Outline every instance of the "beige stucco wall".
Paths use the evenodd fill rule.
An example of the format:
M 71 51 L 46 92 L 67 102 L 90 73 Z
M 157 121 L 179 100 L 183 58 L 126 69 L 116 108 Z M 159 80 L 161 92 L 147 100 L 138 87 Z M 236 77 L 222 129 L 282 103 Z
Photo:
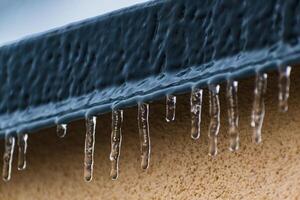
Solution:
M 14 161 L 12 179 L 9 183 L 0 182 L 0 199 L 73 199 L 207 199 L 295 199 L 300 196 L 300 98 L 300 70 L 294 69 L 292 73 L 291 95 L 288 113 L 283 114 L 277 113 L 277 73 L 269 77 L 268 88 L 266 102 L 266 114 L 263 129 L 263 145 L 254 145 L 251 141 L 251 130 L 249 125 L 253 90 L 253 78 L 240 81 L 239 93 L 241 148 L 236 154 L 228 151 L 226 103 L 224 97 L 225 86 L 221 85 L 221 93 L 222 121 L 219 140 L 219 154 L 214 158 L 210 158 L 207 154 L 208 100 L 206 90 L 203 112 L 202 137 L 197 142 L 190 139 L 189 130 L 190 123 L 188 94 L 178 97 L 177 117 L 175 123 L 165 123 L 164 118 L 164 100 L 152 103 L 150 109 L 150 125 L 152 148 L 150 169 L 145 173 L 140 169 L 139 146 L 136 117 L 136 108 L 126 109 L 124 115 L 123 141 L 120 165 L 120 177 L 116 182 L 109 179 L 110 165 L 108 157 L 110 148 L 110 114 L 99 116 L 97 123 L 97 131 L 95 148 L 95 157 L 94 180 L 90 183 L 84 183 L 83 178 L 83 153 L 85 129 L 83 121 L 75 122 L 70 124 L 67 136 L 63 140 L 56 137 L 55 128 L 48 129 L 36 134 L 30 135 L 28 153 L 28 168 L 21 172 L 16 171 L 16 160 Z M 1 141 L 1 151 L 3 151 L 3 141 Z

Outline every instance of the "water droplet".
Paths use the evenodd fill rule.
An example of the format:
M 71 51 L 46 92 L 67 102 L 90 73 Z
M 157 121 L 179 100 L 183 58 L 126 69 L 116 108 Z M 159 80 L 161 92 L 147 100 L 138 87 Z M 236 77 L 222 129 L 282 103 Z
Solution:
M 260 143 L 262 139 L 261 138 L 261 132 L 265 111 L 264 96 L 266 92 L 267 86 L 267 74 L 265 73 L 258 73 L 256 76 L 254 94 L 254 98 L 252 110 L 251 121 L 251 125 L 254 129 L 252 138 L 255 143 Z
M 231 151 L 235 151 L 239 149 L 239 137 L 238 124 L 239 120 L 238 107 L 238 98 L 237 94 L 238 90 L 238 82 L 236 81 L 231 81 L 231 80 L 227 82 L 227 92 L 226 92 L 228 111 L 229 133 L 229 138 L 230 142 L 229 149 Z
M 166 98 L 166 120 L 167 122 L 174 121 L 175 119 L 176 102 L 176 96 L 172 95 L 167 95 Z
M 142 169 L 146 169 L 149 167 L 150 155 L 151 148 L 150 145 L 149 124 L 149 119 L 148 121 L 149 115 L 149 104 L 143 103 L 139 103 L 138 106 L 138 124 L 140 141 L 141 155 L 141 167 Z
M 209 155 L 213 156 L 217 155 L 217 137 L 219 132 L 220 124 L 220 111 L 219 92 L 220 86 L 218 85 L 210 85 L 209 88 L 209 97 L 210 107 L 209 105 L 210 111 L 209 110 L 210 116 L 210 121 L 208 137 L 209 139 Z
M 5 137 L 5 149 L 3 157 L 3 169 L 2 174 L 4 182 L 5 181 L 9 181 L 11 178 L 11 172 L 13 156 L 15 143 L 15 137 L 12 135 L 6 134 Z
M 279 85 L 278 83 L 279 91 L 279 97 L 278 95 L 279 101 L 279 111 L 284 112 L 286 112 L 288 109 L 289 87 L 290 89 L 290 79 L 291 67 L 289 66 L 282 66 L 280 67 L 279 68 Z
M 27 146 L 28 134 L 20 133 L 17 135 L 18 141 L 18 170 L 24 170 L 26 167 L 26 158 Z
M 113 180 L 115 180 L 118 178 L 119 170 L 119 159 L 121 147 L 122 137 L 121 129 L 123 120 L 123 110 L 116 110 L 112 112 L 112 124 L 111 143 L 111 151 L 110 156 L 111 166 L 111 170 L 110 175 Z
M 94 156 L 94 151 L 95 137 L 96 121 L 96 117 L 94 116 L 90 117 L 89 116 L 86 120 L 86 130 L 85 147 L 84 154 L 85 152 L 84 161 L 84 179 L 86 182 L 90 182 L 92 180 L 93 176 L 93 172 Z
M 192 90 L 190 100 L 191 121 L 191 138 L 194 139 L 198 139 L 200 136 L 200 132 L 201 116 L 202 104 L 203 90 L 201 89 L 196 88 Z
M 57 126 L 57 136 L 61 138 L 65 137 L 67 130 L 67 124 L 60 124 L 58 125 Z

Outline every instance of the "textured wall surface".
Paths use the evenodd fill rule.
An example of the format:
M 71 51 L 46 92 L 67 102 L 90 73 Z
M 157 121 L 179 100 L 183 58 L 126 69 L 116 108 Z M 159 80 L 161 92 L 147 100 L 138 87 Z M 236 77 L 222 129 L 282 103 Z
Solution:
M 135 105 L 138 101 L 148 101 L 163 96 L 168 93 L 188 91 L 192 87 L 220 81 L 230 77 L 249 75 L 259 70 L 273 68 L 281 64 L 294 63 L 300 60 L 300 2 L 296 0 L 268 0 L 263 2 L 259 0 L 224 0 L 218 1 L 170 0 L 164 1 L 158 0 L 75 24 L 12 44 L 0 48 L 0 134 L 7 133 L 31 131 L 55 125 L 57 123 L 64 123 L 87 116 L 109 111 L 113 108 Z
M 119 199 L 125 200 L 173 199 L 182 200 L 189 199 L 193 200 L 200 199 L 260 199 L 297 199 L 300 195 L 300 103 L 300 69 L 295 67 L 292 72 L 291 93 L 288 113 L 280 114 L 277 110 L 277 75 L 269 76 L 268 89 L 266 99 L 266 114 L 263 127 L 263 144 L 254 146 L 251 141 L 250 116 L 253 97 L 254 79 L 242 80 L 239 85 L 241 149 L 236 153 L 228 152 L 227 118 L 224 85 L 221 86 L 221 126 L 219 144 L 219 153 L 216 158 L 211 158 L 207 155 L 208 149 L 207 143 L 208 113 L 208 99 L 206 90 L 204 98 L 202 133 L 201 139 L 196 142 L 190 139 L 190 133 L 189 96 L 185 95 L 178 98 L 177 117 L 174 123 L 167 124 L 164 119 L 164 101 L 154 103 L 150 105 L 150 130 L 152 145 L 152 155 L 149 170 L 145 173 L 140 170 L 140 163 L 139 142 L 136 117 L 137 113 L 137 108 L 126 109 L 124 113 L 123 141 L 120 164 L 120 178 L 116 181 L 111 181 L 109 177 L 110 167 L 109 157 L 110 145 L 110 114 L 101 115 L 98 119 L 96 136 L 94 180 L 90 183 L 84 183 L 83 178 L 83 154 L 85 129 L 83 120 L 70 124 L 67 136 L 63 139 L 58 139 L 54 127 L 29 136 L 28 169 L 20 173 L 16 169 L 17 164 L 14 160 L 12 178 L 11 182 L 6 183 L 0 181 L 0 199 L 20 200 L 31 199 L 62 199 L 83 200 L 100 199 L 104 200 Z

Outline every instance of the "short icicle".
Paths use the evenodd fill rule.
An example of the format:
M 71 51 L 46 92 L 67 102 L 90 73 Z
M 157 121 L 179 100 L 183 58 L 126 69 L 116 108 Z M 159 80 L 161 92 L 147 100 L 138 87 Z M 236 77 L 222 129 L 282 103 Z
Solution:
M 278 97 L 279 101 L 279 111 L 282 112 L 286 112 L 288 109 L 289 87 L 290 89 L 290 80 L 291 66 L 280 66 L 279 69 L 279 81 L 278 85 L 279 89 L 279 93 Z
M 194 88 L 191 93 L 190 102 L 191 121 L 191 138 L 194 139 L 198 139 L 200 136 L 201 115 L 202 105 L 203 90 L 198 88 Z
M 228 118 L 229 126 L 229 150 L 231 151 L 235 151 L 239 149 L 239 136 L 238 125 L 239 121 L 238 104 L 238 94 L 237 96 L 238 88 L 238 82 L 236 81 L 229 80 L 227 83 L 227 90 L 226 94 L 227 102 Z
M 15 142 L 15 138 L 13 135 L 7 134 L 5 136 L 5 149 L 3 157 L 3 167 L 2 176 L 4 181 L 8 181 L 11 179 L 11 175 L 12 163 L 14 150 Z
M 266 92 L 267 86 L 267 74 L 265 73 L 258 73 L 256 76 L 254 94 L 254 98 L 252 110 L 251 121 L 251 125 L 253 128 L 253 134 L 252 139 L 255 143 L 259 144 L 262 140 L 261 131 L 263 123 L 265 112 L 264 96 Z
M 149 167 L 150 155 L 151 148 L 150 144 L 149 125 L 149 119 L 148 121 L 149 115 L 149 104 L 143 103 L 139 103 L 138 106 L 138 124 L 140 141 L 141 157 L 141 168 L 145 170 L 146 169 Z
M 121 131 L 123 119 L 123 110 L 116 110 L 112 111 L 112 123 L 111 142 L 111 151 L 110 156 L 111 166 L 111 170 L 110 175 L 113 180 L 115 180 L 118 178 L 119 170 L 119 159 L 121 147 L 122 137 L 122 133 Z
M 26 133 L 18 133 L 17 137 L 18 141 L 17 139 L 18 149 L 18 170 L 24 170 L 26 167 L 26 158 L 27 146 L 28 134 Z
M 58 125 L 57 126 L 57 136 L 61 138 L 65 137 L 67 130 L 67 124 L 60 124 Z
M 90 182 L 92 180 L 93 176 L 93 172 L 94 156 L 94 151 L 95 137 L 96 121 L 96 117 L 94 116 L 90 117 L 87 117 L 86 120 L 86 130 L 85 147 L 84 154 L 85 152 L 84 159 L 84 179 L 86 182 Z
M 166 98 L 166 118 L 165 118 L 167 122 L 170 122 L 175 120 L 175 116 L 176 104 L 176 96 L 172 95 L 167 95 Z
M 209 140 L 209 155 L 212 156 L 216 156 L 217 154 L 217 137 L 219 132 L 220 124 L 220 111 L 219 92 L 220 86 L 218 85 L 209 85 L 209 100 L 210 104 L 209 108 L 210 118 L 209 132 L 208 136 Z

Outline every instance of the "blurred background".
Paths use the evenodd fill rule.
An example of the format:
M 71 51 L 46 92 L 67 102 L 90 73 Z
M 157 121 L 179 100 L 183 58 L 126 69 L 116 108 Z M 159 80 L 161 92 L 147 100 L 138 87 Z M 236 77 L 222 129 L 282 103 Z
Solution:
M 39 33 L 71 23 L 110 12 L 115 10 L 133 5 L 139 3 L 145 2 L 148 0 L 46 0 L 42 1 L 38 0 L 0 0 L 0 46 L 33 34 Z

